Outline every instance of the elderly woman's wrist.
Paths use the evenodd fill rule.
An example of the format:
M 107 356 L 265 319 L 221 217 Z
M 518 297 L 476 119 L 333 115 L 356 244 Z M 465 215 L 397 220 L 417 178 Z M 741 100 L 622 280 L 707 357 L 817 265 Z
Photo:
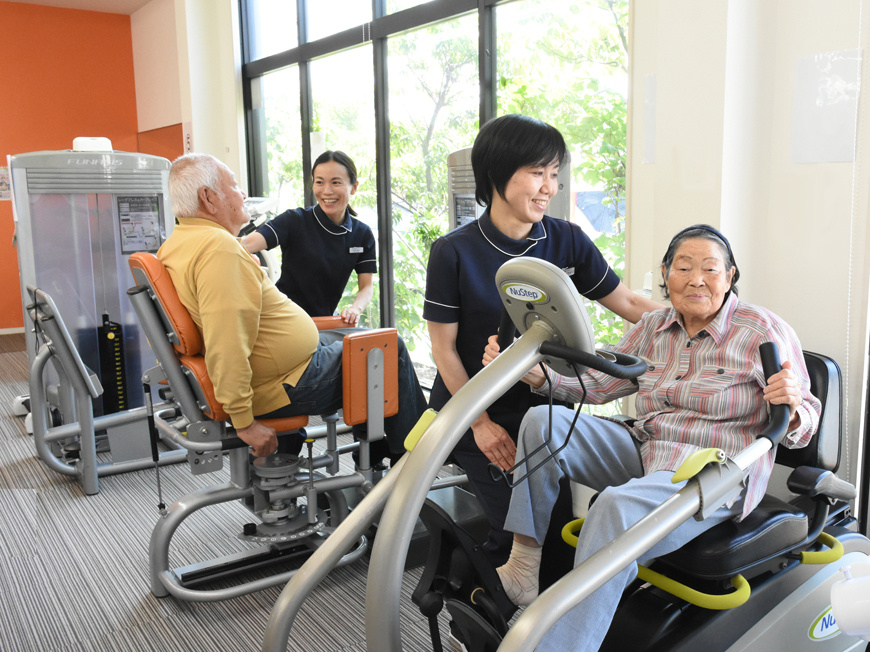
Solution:
M 800 411 L 796 408 L 790 418 L 788 426 L 788 432 L 794 432 L 802 427 L 803 421 Z

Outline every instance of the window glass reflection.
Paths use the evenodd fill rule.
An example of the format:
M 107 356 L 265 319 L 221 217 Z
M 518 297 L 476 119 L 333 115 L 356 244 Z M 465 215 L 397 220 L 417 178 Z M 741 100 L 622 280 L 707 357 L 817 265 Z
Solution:
M 389 14 L 394 13 L 420 5 L 430 1 L 431 0 L 387 0 L 386 7 L 386 13 Z
M 269 188 L 268 193 L 270 197 L 278 197 L 278 212 L 303 205 L 304 200 L 303 181 L 307 176 L 302 169 L 302 147 L 299 81 L 299 71 L 297 66 L 264 75 L 261 81 L 262 97 L 263 128 L 265 132 Z
M 327 2 L 320 0 L 308 0 L 308 41 L 313 41 L 355 27 L 362 29 L 362 25 L 372 21 L 372 3 L 368 0 L 331 0 Z
M 255 0 L 247 3 L 247 8 L 250 27 L 250 56 L 253 61 L 298 46 L 298 37 L 296 3 L 284 0 Z
M 591 237 L 615 271 L 623 277 L 625 266 L 624 243 L 626 175 L 626 104 L 628 84 L 627 61 L 628 0 L 614 0 L 605 6 L 562 0 L 541 3 L 534 0 L 521 0 L 496 7 L 498 84 L 497 110 L 499 114 L 520 113 L 539 118 L 558 128 L 563 135 L 571 153 L 571 187 L 560 191 L 570 193 L 570 218 Z M 623 322 L 596 302 L 586 302 L 599 344 L 615 344 L 623 332 Z

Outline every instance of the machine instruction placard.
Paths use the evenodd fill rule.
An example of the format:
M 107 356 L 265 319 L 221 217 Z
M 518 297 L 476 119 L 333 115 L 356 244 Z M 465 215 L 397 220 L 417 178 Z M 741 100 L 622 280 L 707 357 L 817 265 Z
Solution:
M 144 195 L 140 196 L 117 196 L 117 202 L 122 248 L 122 253 L 127 254 L 144 251 L 155 253 L 161 244 L 160 229 L 160 200 L 158 195 Z

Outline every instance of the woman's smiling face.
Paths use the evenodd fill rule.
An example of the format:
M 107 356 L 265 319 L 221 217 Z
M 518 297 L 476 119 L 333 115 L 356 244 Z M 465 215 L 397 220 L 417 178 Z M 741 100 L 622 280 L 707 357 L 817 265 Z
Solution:
M 493 221 L 502 232 L 514 239 L 521 239 L 526 237 L 534 224 L 542 220 L 549 204 L 558 191 L 558 174 L 560 166 L 557 161 L 546 165 L 525 166 L 516 170 L 506 185 L 502 196 L 495 190 L 490 211 Z
M 717 315 L 723 304 L 726 293 L 730 290 L 735 268 L 727 269 L 721 246 L 706 238 L 690 238 L 681 243 L 674 255 L 670 269 L 663 269 L 671 302 L 676 311 L 682 316 L 684 325 L 689 334 L 693 335 L 708 325 Z
M 316 166 L 313 172 L 313 192 L 320 207 L 327 216 L 334 222 L 338 224 L 342 222 L 345 216 L 345 212 L 352 195 L 357 191 L 358 183 L 351 184 L 350 177 L 346 168 L 336 161 L 327 161 Z

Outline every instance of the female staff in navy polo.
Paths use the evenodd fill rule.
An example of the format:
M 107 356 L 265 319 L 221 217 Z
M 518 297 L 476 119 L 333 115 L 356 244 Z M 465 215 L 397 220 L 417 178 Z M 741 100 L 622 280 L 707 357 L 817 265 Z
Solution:
M 356 326 L 362 312 L 371 301 L 374 289 L 373 282 L 377 267 L 375 239 L 370 228 L 358 219 L 350 203 L 359 186 L 356 165 L 345 152 L 327 150 L 316 159 L 312 168 L 313 191 L 318 203 L 313 207 L 287 210 L 242 239 L 242 243 L 251 254 L 280 245 L 282 254 L 281 275 L 275 286 L 310 315 L 325 316 L 334 314 L 353 270 L 357 273 L 358 291 L 352 303 L 341 311 L 342 319 Z
M 568 152 L 563 138 L 557 129 L 536 119 L 519 115 L 505 115 L 488 122 L 480 131 L 471 150 L 477 202 L 488 207 L 478 220 L 463 226 L 438 239 L 432 246 L 428 267 L 424 314 L 431 338 L 433 355 L 438 371 L 430 398 L 430 408 L 439 409 L 482 367 L 481 358 L 489 336 L 497 333 L 502 307 L 495 284 L 495 272 L 505 261 L 521 255 L 543 259 L 563 269 L 572 279 L 579 292 L 634 324 L 644 313 L 663 307 L 630 291 L 613 272 L 589 237 L 576 224 L 546 216 L 547 206 L 558 190 L 557 173 Z M 491 532 L 484 547 L 496 562 L 503 561 L 510 549 L 512 535 L 502 530 L 511 494 L 506 484 L 493 482 L 486 467 L 490 461 L 506 470 L 513 465 L 520 422 L 527 409 L 541 401 L 519 383 L 481 415 L 453 452 L 456 459 L 465 471 L 490 520 Z

